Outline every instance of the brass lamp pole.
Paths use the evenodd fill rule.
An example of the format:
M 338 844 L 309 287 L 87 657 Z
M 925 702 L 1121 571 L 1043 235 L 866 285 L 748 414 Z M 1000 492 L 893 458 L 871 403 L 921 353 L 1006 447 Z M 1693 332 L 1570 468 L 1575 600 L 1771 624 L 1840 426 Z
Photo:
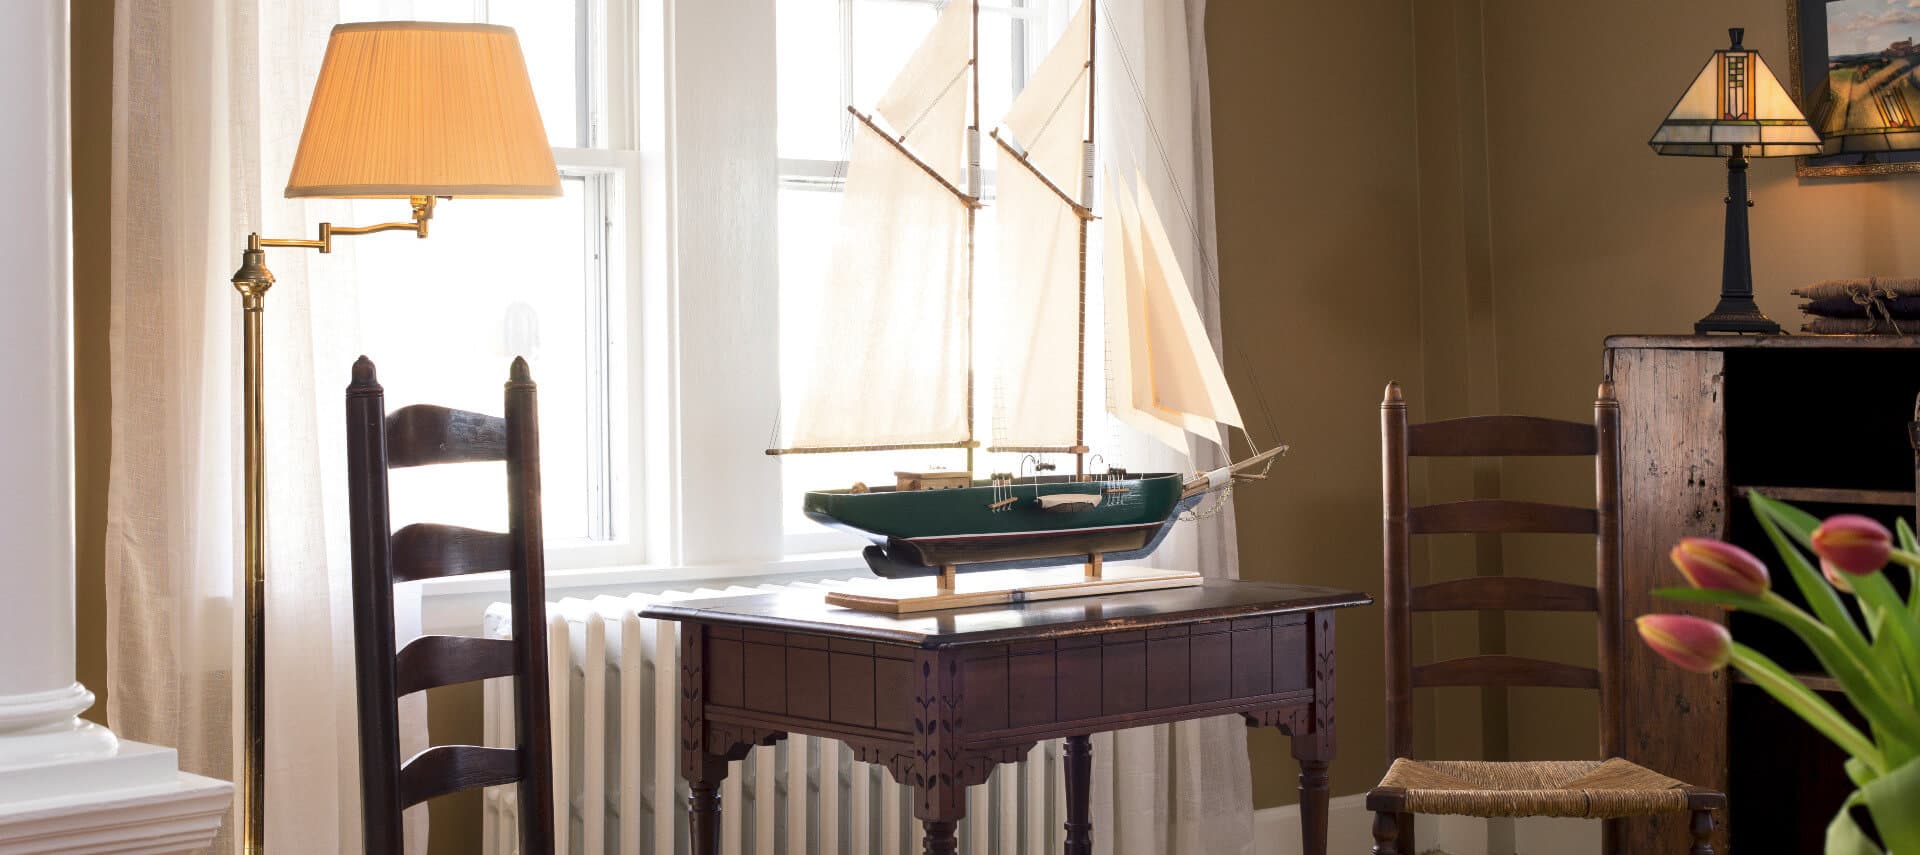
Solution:
M 242 770 L 243 807 L 241 821 L 244 851 L 250 855 L 264 851 L 264 812 L 265 613 L 264 503 L 265 499 L 263 380 L 263 317 L 265 296 L 276 280 L 264 262 L 266 247 L 316 249 L 322 253 L 331 253 L 333 236 L 409 230 L 424 240 L 436 200 L 430 196 L 412 196 L 413 220 L 360 227 L 337 227 L 321 222 L 318 240 L 263 238 L 256 232 L 249 235 L 241 266 L 231 280 L 240 295 L 243 317 L 244 545 L 243 549 L 245 634 L 244 649 L 245 692 Z
M 240 268 L 230 280 L 240 295 L 243 320 L 244 544 L 244 699 L 240 785 L 239 836 L 245 855 L 264 853 L 265 807 L 266 596 L 263 317 L 266 295 L 276 281 L 264 262 L 267 248 L 332 250 L 334 237 L 406 230 L 426 239 L 437 198 L 499 198 L 560 196 L 560 180 L 514 30 L 494 25 L 402 21 L 343 24 L 332 30 L 286 189 L 287 197 L 406 198 L 412 219 L 354 228 L 321 223 L 317 239 L 248 237 Z

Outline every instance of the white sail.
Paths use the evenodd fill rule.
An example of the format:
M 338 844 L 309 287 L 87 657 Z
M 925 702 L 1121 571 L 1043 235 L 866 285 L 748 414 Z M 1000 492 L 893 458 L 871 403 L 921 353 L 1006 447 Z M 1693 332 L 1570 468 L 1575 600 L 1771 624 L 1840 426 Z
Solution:
M 996 368 L 993 448 L 1068 448 L 1078 441 L 1079 346 L 1080 294 L 1080 226 L 1077 213 L 1028 170 L 1003 158 L 997 177 L 997 231 L 1001 274 L 993 298 L 992 328 L 995 334 L 991 356 Z
M 973 49 L 974 0 L 954 0 L 944 9 L 932 30 L 876 104 L 876 110 L 916 154 L 955 186 L 965 187 L 965 128 L 970 89 L 968 75 Z
M 1086 0 L 1065 30 L 1065 34 L 1042 61 L 1002 121 L 1024 151 L 1030 163 L 1065 192 L 1078 196 L 1081 204 L 1090 204 L 1083 181 L 1089 77 L 1091 0 Z
M 1083 229 L 1073 203 L 1060 194 L 1079 192 L 1087 112 L 1088 10 L 1085 5 L 1014 102 L 1002 123 L 1024 149 L 1026 162 L 1004 155 L 998 172 L 996 210 L 1001 274 L 992 317 L 996 338 L 991 357 L 997 367 L 994 398 L 994 449 L 1069 448 L 1082 442 L 1081 351 Z
M 1107 410 L 1123 423 L 1184 454 L 1188 453 L 1185 420 L 1177 413 L 1160 411 L 1152 404 L 1151 370 L 1136 371 L 1132 354 L 1149 340 L 1142 250 L 1138 236 L 1138 214 L 1129 195 L 1115 184 L 1109 171 L 1104 189 L 1105 207 L 1103 253 L 1105 334 L 1107 352 Z
M 969 318 L 965 250 L 967 209 L 954 194 L 865 123 L 856 123 L 837 244 L 817 308 L 819 321 L 798 334 L 797 395 L 791 399 L 784 445 L 793 450 L 847 449 L 899 445 L 959 444 L 972 438 L 968 402 Z
M 1219 442 L 1215 424 L 1244 428 L 1242 419 L 1173 248 L 1144 179 L 1136 176 L 1138 219 L 1128 225 L 1139 228 L 1133 235 L 1141 249 L 1146 341 L 1135 341 L 1129 351 L 1135 376 L 1145 373 L 1151 378 L 1151 406 L 1157 410 L 1181 414 L 1188 432 Z M 1136 394 L 1134 407 L 1145 404 Z

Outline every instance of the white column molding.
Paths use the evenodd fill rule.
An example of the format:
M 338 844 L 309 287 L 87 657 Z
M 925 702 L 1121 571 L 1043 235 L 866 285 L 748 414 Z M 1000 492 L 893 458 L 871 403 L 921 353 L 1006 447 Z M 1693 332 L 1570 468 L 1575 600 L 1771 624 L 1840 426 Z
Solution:
M 120 741 L 107 729 L 76 718 L 95 701 L 92 693 L 75 681 L 73 500 L 67 3 L 63 0 L 28 0 L 12 8 L 8 26 L 0 29 L 0 103 L 12 104 L 19 115 L 0 130 L 0 253 L 7 266 L 0 290 L 0 398 L 9 413 L 0 430 L 0 539 L 7 549 L 0 573 L 0 624 L 8 638 L 0 648 L 0 853 L 175 852 L 207 846 L 231 798 L 231 785 L 180 773 L 174 750 Z

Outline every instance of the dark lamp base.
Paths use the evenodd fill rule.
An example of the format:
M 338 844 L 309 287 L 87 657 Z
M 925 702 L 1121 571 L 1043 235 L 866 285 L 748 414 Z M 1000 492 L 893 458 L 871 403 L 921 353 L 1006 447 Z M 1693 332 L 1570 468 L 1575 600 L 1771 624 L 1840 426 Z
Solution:
M 1744 301 L 1723 299 L 1712 313 L 1696 322 L 1694 326 L 1695 334 L 1724 333 L 1747 334 L 1780 334 L 1783 328 L 1762 313 L 1756 304 L 1749 299 Z

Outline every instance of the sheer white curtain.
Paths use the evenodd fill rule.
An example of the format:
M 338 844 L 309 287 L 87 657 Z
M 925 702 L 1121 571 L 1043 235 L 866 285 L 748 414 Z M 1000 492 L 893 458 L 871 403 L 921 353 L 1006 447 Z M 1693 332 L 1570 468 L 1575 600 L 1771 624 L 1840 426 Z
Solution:
M 241 646 L 239 308 L 230 280 L 247 233 L 309 237 L 321 220 L 349 221 L 340 203 L 286 201 L 281 194 L 329 29 L 341 16 L 336 0 L 118 0 L 115 31 L 112 205 L 112 457 L 107 542 L 110 725 L 127 738 L 177 746 L 185 769 L 232 780 L 238 769 Z M 360 852 L 349 571 L 343 510 L 342 390 L 358 342 L 356 277 L 350 241 L 326 257 L 304 250 L 269 250 L 267 262 L 279 280 L 265 300 L 268 619 L 267 844 L 278 852 Z M 417 697 L 403 711 L 403 753 L 425 746 L 424 703 Z M 425 813 L 415 810 L 408 831 L 424 846 Z M 230 821 L 216 851 L 233 848 Z M 407 18 L 405 3 L 380 11 Z
M 1101 18 L 1096 57 L 1101 162 L 1129 179 L 1137 170 L 1153 193 L 1217 350 L 1221 334 L 1217 283 L 1210 108 L 1204 28 L 1205 0 L 1091 0 Z M 1124 731 L 1094 738 L 1094 817 L 1096 849 L 1102 855 L 1142 855 L 1250 852 L 1253 832 L 1250 775 L 1244 723 L 1236 716 Z M 1157 565 L 1198 570 L 1209 577 L 1238 577 L 1233 506 L 1214 508 L 1210 498 L 1199 509 L 1204 519 L 1180 525 L 1151 561 Z M 1190 439 L 1191 458 L 1184 458 L 1122 426 L 1114 428 L 1134 468 L 1149 471 L 1207 470 L 1226 462 L 1218 446 Z M 1062 22 L 1078 6 L 1076 0 L 1051 0 Z

